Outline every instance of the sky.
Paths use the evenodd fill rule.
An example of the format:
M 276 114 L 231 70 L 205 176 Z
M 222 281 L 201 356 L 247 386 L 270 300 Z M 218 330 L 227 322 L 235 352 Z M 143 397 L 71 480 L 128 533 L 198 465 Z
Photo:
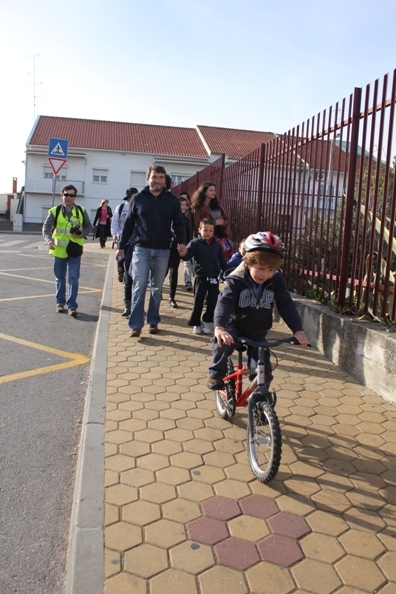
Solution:
M 24 184 L 24 164 L 26 143 L 37 117 L 43 115 L 189 127 L 203 125 L 283 133 L 350 95 L 355 87 L 362 87 L 396 68 L 396 0 L 334 0 L 328 3 L 321 0 L 282 0 L 118 0 L 70 0 L 63 2 L 44 0 L 3 0 L 0 9 L 0 89 L 0 193 L 12 192 L 12 177 L 18 177 L 18 192 Z

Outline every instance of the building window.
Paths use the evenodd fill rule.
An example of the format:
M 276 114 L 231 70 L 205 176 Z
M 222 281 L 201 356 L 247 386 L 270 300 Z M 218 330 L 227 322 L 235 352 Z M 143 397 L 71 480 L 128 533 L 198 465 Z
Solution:
M 135 187 L 140 190 L 144 188 L 143 187 L 147 185 L 146 174 L 144 171 L 132 171 L 130 181 L 131 179 L 131 184 L 130 182 L 131 187 Z
M 108 170 L 102 169 L 93 169 L 93 183 L 100 183 L 107 184 L 108 178 Z
M 175 185 L 175 186 L 188 179 L 188 176 L 185 176 L 178 174 L 171 173 L 170 176 L 171 176 L 173 185 Z
M 52 168 L 49 166 L 44 166 L 44 178 L 47 179 L 54 179 L 54 174 Z M 63 167 L 61 171 L 55 177 L 56 180 L 66 180 L 67 178 L 67 167 Z

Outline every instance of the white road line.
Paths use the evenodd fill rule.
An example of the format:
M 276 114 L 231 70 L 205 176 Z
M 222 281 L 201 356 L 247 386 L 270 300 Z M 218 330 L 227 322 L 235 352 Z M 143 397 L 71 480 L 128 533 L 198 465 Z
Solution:
M 18 244 L 25 243 L 26 243 L 27 240 L 15 240 L 13 241 L 7 242 L 2 244 L 2 247 L 11 247 Z

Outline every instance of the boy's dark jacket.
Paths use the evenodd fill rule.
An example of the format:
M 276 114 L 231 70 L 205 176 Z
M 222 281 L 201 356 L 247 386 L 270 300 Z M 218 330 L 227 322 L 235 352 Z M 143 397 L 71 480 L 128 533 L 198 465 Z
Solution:
M 181 258 L 186 261 L 194 258 L 193 269 L 194 275 L 198 277 L 217 278 L 221 270 L 226 270 L 227 262 L 224 256 L 222 248 L 219 242 L 215 238 L 210 244 L 204 239 L 200 237 L 190 242 L 187 247 L 187 254 Z
M 258 302 L 253 288 L 254 283 L 245 264 L 241 263 L 236 269 L 224 273 L 225 286 L 218 299 L 214 315 L 214 326 L 226 327 L 230 323 L 236 328 L 240 336 L 245 336 L 252 339 L 256 336 L 265 334 L 272 326 L 273 309 L 275 302 L 279 313 L 293 333 L 303 330 L 302 323 L 296 307 L 287 288 L 285 280 L 282 274 L 279 270 L 267 281 L 261 285 L 261 292 Z
M 136 194 L 132 198 L 124 224 L 119 244 L 119 248 L 124 250 L 133 231 L 134 231 L 136 239 L 135 245 L 150 249 L 169 249 L 175 234 L 179 244 L 186 244 L 185 231 L 185 224 L 180 205 L 180 201 L 174 194 L 164 189 L 158 196 L 154 196 L 149 190 L 147 185 L 140 193 Z

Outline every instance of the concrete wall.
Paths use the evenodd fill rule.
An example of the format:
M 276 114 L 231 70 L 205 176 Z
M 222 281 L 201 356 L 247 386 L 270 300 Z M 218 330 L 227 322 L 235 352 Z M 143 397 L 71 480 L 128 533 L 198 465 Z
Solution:
M 371 389 L 388 401 L 396 403 L 396 329 L 383 326 L 377 323 L 359 320 L 332 312 L 328 307 L 318 304 L 297 295 L 292 295 L 295 301 L 303 322 L 303 326 L 313 345 L 320 352 L 363 385 Z M 279 321 L 279 316 L 276 312 L 275 318 Z

